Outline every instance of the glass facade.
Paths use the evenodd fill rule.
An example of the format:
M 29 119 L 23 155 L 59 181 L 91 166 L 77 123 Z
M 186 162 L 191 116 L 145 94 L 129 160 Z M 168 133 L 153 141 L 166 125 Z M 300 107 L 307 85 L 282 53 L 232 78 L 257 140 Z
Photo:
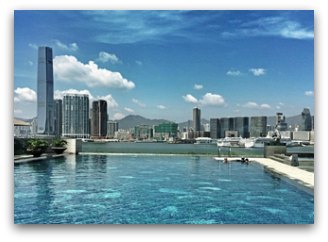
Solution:
M 216 118 L 212 119 L 210 119 L 210 137 L 213 139 L 217 139 L 221 137 L 220 134 L 220 119 Z
M 107 122 L 108 118 L 107 111 L 107 102 L 104 100 L 97 100 L 99 101 L 95 101 L 92 103 L 91 118 L 91 136 L 94 138 L 103 138 L 107 136 Z
M 255 117 L 251 117 L 250 120 L 250 136 L 253 137 L 265 137 L 267 133 L 267 117 L 263 116 L 257 116 Z
M 62 100 L 54 100 L 54 132 L 56 136 L 60 137 L 62 134 Z
M 38 52 L 38 61 L 37 84 L 37 133 L 43 135 L 53 135 L 55 130 L 54 129 L 54 102 L 53 95 L 54 97 L 53 84 L 53 58 L 52 49 L 49 47 L 39 47 Z
M 89 125 L 89 99 L 88 95 L 84 94 L 66 94 L 63 98 L 63 137 L 82 138 L 87 138 L 90 136 Z

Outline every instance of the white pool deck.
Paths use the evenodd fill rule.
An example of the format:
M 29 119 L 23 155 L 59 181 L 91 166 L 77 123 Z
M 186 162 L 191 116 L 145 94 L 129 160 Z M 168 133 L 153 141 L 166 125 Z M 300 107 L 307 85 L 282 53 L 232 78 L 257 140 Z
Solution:
M 296 182 L 299 184 L 311 189 L 314 190 L 314 174 L 315 173 L 304 170 L 300 169 L 300 168 L 281 163 L 277 161 L 267 158 L 247 158 L 252 162 L 256 162 L 262 165 L 275 173 L 276 173 Z M 235 158 L 228 158 L 228 161 L 238 160 L 239 158 L 233 157 Z M 216 160 L 222 160 L 225 158 L 219 157 L 215 157 Z

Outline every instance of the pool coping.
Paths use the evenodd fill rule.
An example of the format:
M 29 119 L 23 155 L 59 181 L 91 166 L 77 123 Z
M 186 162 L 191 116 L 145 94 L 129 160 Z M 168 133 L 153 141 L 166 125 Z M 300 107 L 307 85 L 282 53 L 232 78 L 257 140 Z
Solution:
M 58 158 L 66 156 L 68 154 L 47 154 L 39 157 L 34 157 L 31 155 L 20 156 L 14 157 L 14 164 L 30 163 L 31 162 L 41 161 L 53 158 Z
M 306 192 L 313 194 L 314 192 L 314 173 L 301 169 L 297 167 L 284 164 L 269 158 L 249 158 L 250 162 L 255 162 L 261 165 L 265 168 L 266 171 L 269 171 L 280 178 L 286 178 L 288 179 L 283 179 L 286 181 L 301 188 Z M 229 161 L 239 160 L 234 157 L 229 157 L 228 160 Z M 214 157 L 215 160 L 219 160 L 223 161 L 223 157 Z

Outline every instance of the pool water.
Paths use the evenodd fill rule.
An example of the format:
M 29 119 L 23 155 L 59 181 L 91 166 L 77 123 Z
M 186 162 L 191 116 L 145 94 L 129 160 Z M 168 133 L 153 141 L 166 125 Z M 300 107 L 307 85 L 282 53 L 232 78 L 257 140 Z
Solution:
M 14 200 L 14 223 L 19 224 L 41 224 L 45 223 L 76 224 L 263 224 L 310 224 L 314 222 L 314 200 L 313 195 L 305 192 L 265 171 L 262 166 L 255 163 L 247 165 L 235 162 L 225 164 L 210 157 L 180 156 L 124 155 L 74 155 L 41 162 L 15 165 L 14 178 L 15 185 Z

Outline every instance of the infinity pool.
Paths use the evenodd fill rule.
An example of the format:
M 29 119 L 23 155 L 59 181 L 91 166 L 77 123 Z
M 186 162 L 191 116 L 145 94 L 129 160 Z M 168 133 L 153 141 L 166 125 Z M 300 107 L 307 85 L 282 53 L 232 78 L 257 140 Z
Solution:
M 228 164 L 216 161 L 211 157 L 178 156 L 132 155 L 74 155 L 63 158 L 26 164 L 15 165 L 14 176 L 14 223 L 19 224 L 41 224 L 45 223 L 78 224 L 263 224 L 310 224 L 314 222 L 314 200 L 313 196 L 278 178 L 265 171 L 262 166 L 254 163 L 247 165 L 235 162 Z

